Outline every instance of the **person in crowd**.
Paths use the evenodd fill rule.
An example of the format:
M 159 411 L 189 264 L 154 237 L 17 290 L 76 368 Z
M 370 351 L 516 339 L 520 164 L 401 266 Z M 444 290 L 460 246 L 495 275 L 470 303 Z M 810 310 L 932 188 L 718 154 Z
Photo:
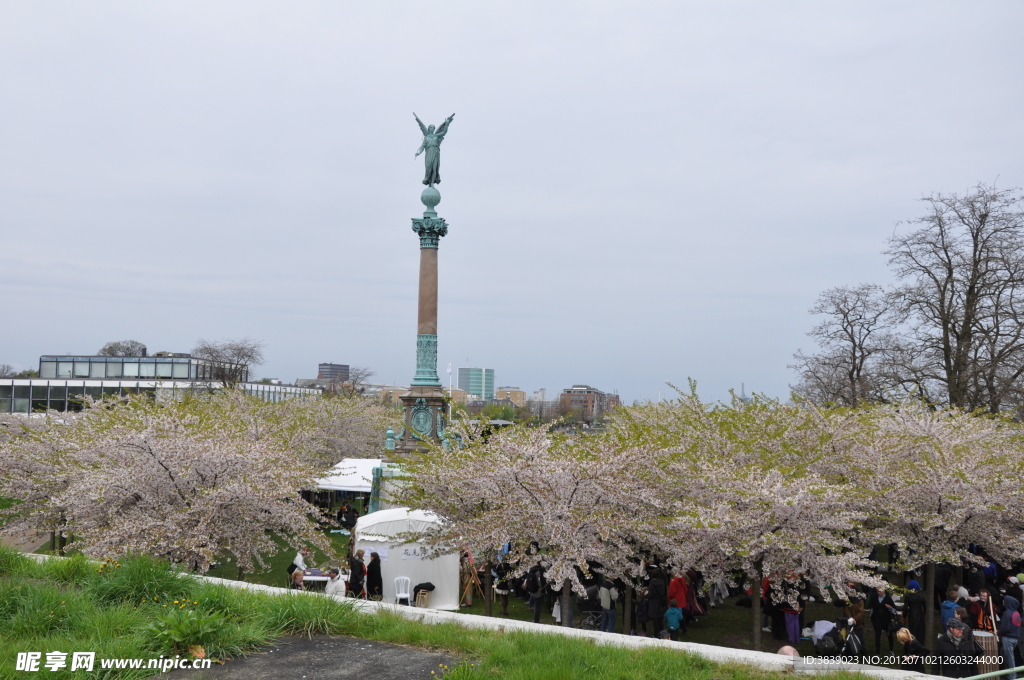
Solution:
M 509 596 L 511 588 L 510 580 L 513 569 L 504 561 L 497 564 L 494 570 L 496 578 L 494 588 L 501 605 L 500 615 L 505 616 L 509 615 L 508 608 Z
M 538 559 L 538 563 L 532 567 L 527 574 L 526 579 L 526 589 L 530 597 L 529 603 L 534 612 L 533 623 L 540 623 L 540 618 L 544 603 L 543 593 L 545 585 L 542 562 Z
M 300 571 L 304 571 L 308 568 L 305 559 L 310 553 L 309 548 L 301 548 L 297 552 L 295 557 L 287 569 L 289 577 L 297 570 Z
M 955 618 L 955 610 L 958 605 L 959 593 L 958 589 L 949 589 L 947 593 L 947 598 L 940 606 L 940 615 L 942 621 L 947 622 L 951 619 Z
M 967 577 L 967 584 L 968 590 L 977 595 L 986 587 L 984 572 L 976 566 L 970 566 Z
M 779 604 L 778 607 L 784 618 L 786 634 L 789 642 L 794 646 L 798 645 L 801 637 L 800 618 L 800 606 L 798 594 L 794 589 L 791 597 Z
M 683 611 L 678 605 L 677 599 L 670 599 L 669 604 L 664 616 L 666 628 L 668 631 L 670 639 L 674 641 L 678 641 L 680 629 L 685 619 Z
M 925 673 L 925 659 L 930 655 L 930 651 L 914 636 L 908 628 L 904 627 L 899 629 L 896 634 L 896 638 L 903 644 L 903 653 L 900 666 L 902 670 L 914 671 L 922 673 Z
M 971 626 L 974 630 L 995 633 L 995 627 L 994 610 L 992 602 L 991 594 L 987 587 L 984 587 L 978 591 L 977 596 L 972 599 L 968 608 L 972 621 Z
M 370 552 L 370 561 L 366 568 L 366 589 L 368 598 L 374 600 L 379 601 L 383 599 L 383 581 L 381 571 L 381 561 L 378 552 Z
M 894 643 L 893 634 L 890 630 L 890 624 L 896 611 L 895 604 L 892 598 L 886 591 L 884 587 L 877 587 L 871 594 L 867 606 L 870 611 L 870 617 L 875 635 L 876 654 L 882 655 L 881 639 L 883 635 L 887 635 L 890 652 L 894 651 Z
M 290 576 L 290 589 L 295 590 L 304 590 L 304 570 L 300 569 L 295 569 Z
M 693 569 L 686 569 L 686 583 L 688 587 L 686 594 L 686 605 L 684 606 L 681 601 L 679 605 L 685 612 L 690 621 L 695 621 L 697 617 L 701 617 L 708 613 L 707 598 L 698 595 L 703 585 L 703 574 Z
M 349 560 L 350 575 L 349 586 L 349 594 L 354 598 L 365 597 L 364 588 L 364 580 L 366 572 L 366 567 L 363 559 L 365 551 L 359 548 Z
M 924 638 L 925 630 L 925 601 L 924 596 L 921 592 L 921 586 L 917 580 L 912 580 L 907 584 L 909 591 L 904 598 L 904 613 L 906 617 L 907 627 L 910 633 L 915 639 L 920 640 Z
M 618 598 L 618 590 L 612 581 L 604 577 L 598 592 L 602 611 L 602 617 L 600 631 L 605 632 L 614 633 L 616 620 L 616 605 Z
M 690 585 L 685 575 L 680 570 L 670 581 L 668 585 L 667 597 L 669 601 L 675 600 L 678 608 L 683 612 L 683 621 L 681 627 L 684 635 L 686 631 L 686 621 L 691 615 L 688 604 Z
M 649 601 L 648 610 L 649 619 L 652 624 L 652 637 L 659 637 L 663 627 L 664 615 L 668 608 L 667 585 L 664 572 L 659 568 L 655 568 L 651 571 L 648 586 L 648 597 Z
M 865 622 L 866 616 L 865 601 L 863 593 L 856 589 L 856 584 L 850 582 L 847 586 L 847 594 L 849 601 L 844 604 L 844 614 L 846 618 L 853 620 L 851 634 L 856 636 L 859 643 L 858 647 L 863 650 L 865 647 Z
M 1003 600 L 1004 610 L 999 622 L 998 630 L 1000 641 L 1004 669 L 1015 668 L 1014 648 L 1018 645 L 1021 635 L 1021 626 L 1022 620 L 1020 610 L 1021 604 L 1014 596 L 1007 594 Z M 1011 680 L 1017 679 L 1015 672 L 1002 676 Z
M 342 503 L 336 514 L 336 519 L 338 523 L 345 528 L 349 528 L 348 519 L 350 507 L 347 501 Z
M 977 664 L 977 653 L 974 641 L 966 638 L 966 625 L 954 616 L 945 622 L 947 632 L 938 638 L 935 654 L 939 661 L 941 676 L 955 678 L 963 678 L 978 675 Z
M 637 635 L 647 637 L 647 624 L 649 620 L 649 609 L 650 603 L 646 589 L 641 588 L 638 592 L 639 596 L 639 600 L 637 604 L 636 613 L 636 619 Z
M 964 623 L 967 627 L 967 636 L 973 639 L 973 628 L 971 624 L 970 616 L 968 610 L 962 606 L 958 606 L 955 610 L 955 615 L 957 619 Z
M 331 568 L 329 571 L 329 578 L 325 586 L 325 591 L 327 595 L 336 595 L 342 597 L 344 597 L 346 593 L 345 581 L 340 577 L 340 570 L 337 568 Z

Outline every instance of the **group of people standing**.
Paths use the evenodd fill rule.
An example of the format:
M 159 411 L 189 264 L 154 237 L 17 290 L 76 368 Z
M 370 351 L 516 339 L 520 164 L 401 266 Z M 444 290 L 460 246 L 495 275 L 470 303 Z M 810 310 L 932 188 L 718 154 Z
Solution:
M 847 585 L 847 602 L 838 602 L 849 624 L 849 635 L 856 636 L 858 642 L 853 647 L 865 652 L 865 617 L 869 618 L 874 632 L 876 654 L 883 655 L 883 638 L 887 640 L 889 653 L 896 653 L 894 638 L 902 644 L 901 668 L 925 673 L 927 660 L 931 660 L 933 674 L 954 678 L 962 678 L 993 670 L 1000 661 L 1004 670 L 1022 666 L 1021 628 L 1024 573 L 1006 578 L 1001 584 L 972 579 L 970 588 L 947 582 L 946 598 L 936 607 L 942 625 L 933 645 L 928 645 L 926 638 L 926 596 L 916 578 L 906 583 L 907 591 L 899 607 L 885 588 L 873 589 L 865 595 L 852 584 Z M 1003 677 L 1015 680 L 1016 674 L 1010 673 Z
M 377 552 L 371 552 L 369 564 L 364 561 L 365 551 L 360 548 L 349 559 L 349 576 L 347 580 L 341 578 L 341 570 L 337 567 L 331 567 L 328 571 L 328 580 L 325 586 L 325 592 L 330 595 L 345 595 L 358 598 L 379 600 L 383 599 L 383 583 L 380 557 Z M 297 553 L 288 569 L 290 589 L 306 590 L 304 574 L 308 567 L 305 560 L 311 552 L 306 548 L 302 548 Z

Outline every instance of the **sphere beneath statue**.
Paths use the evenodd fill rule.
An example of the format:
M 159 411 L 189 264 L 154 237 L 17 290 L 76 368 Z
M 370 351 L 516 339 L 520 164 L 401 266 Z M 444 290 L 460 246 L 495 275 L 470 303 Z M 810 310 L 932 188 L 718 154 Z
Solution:
M 439 191 L 433 187 L 428 187 L 421 193 L 421 201 L 429 210 L 433 210 L 439 203 L 441 199 Z

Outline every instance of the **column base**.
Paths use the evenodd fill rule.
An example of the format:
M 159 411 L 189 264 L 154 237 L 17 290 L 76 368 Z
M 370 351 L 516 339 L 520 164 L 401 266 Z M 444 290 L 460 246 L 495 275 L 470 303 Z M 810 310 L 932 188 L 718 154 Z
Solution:
M 447 427 L 448 415 L 443 391 L 440 386 L 414 386 L 408 393 L 400 397 L 403 404 L 403 427 L 396 440 L 396 456 L 426 450 L 426 442 L 439 442 Z

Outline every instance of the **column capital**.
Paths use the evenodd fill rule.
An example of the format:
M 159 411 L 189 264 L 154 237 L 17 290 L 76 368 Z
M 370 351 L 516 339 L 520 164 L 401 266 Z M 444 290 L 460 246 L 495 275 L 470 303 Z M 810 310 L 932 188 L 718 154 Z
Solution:
M 412 230 L 420 236 L 420 248 L 438 248 L 440 238 L 448 234 L 448 225 L 444 219 L 436 217 L 436 212 L 431 215 L 431 211 L 424 213 L 424 217 L 420 218 L 412 218 Z

